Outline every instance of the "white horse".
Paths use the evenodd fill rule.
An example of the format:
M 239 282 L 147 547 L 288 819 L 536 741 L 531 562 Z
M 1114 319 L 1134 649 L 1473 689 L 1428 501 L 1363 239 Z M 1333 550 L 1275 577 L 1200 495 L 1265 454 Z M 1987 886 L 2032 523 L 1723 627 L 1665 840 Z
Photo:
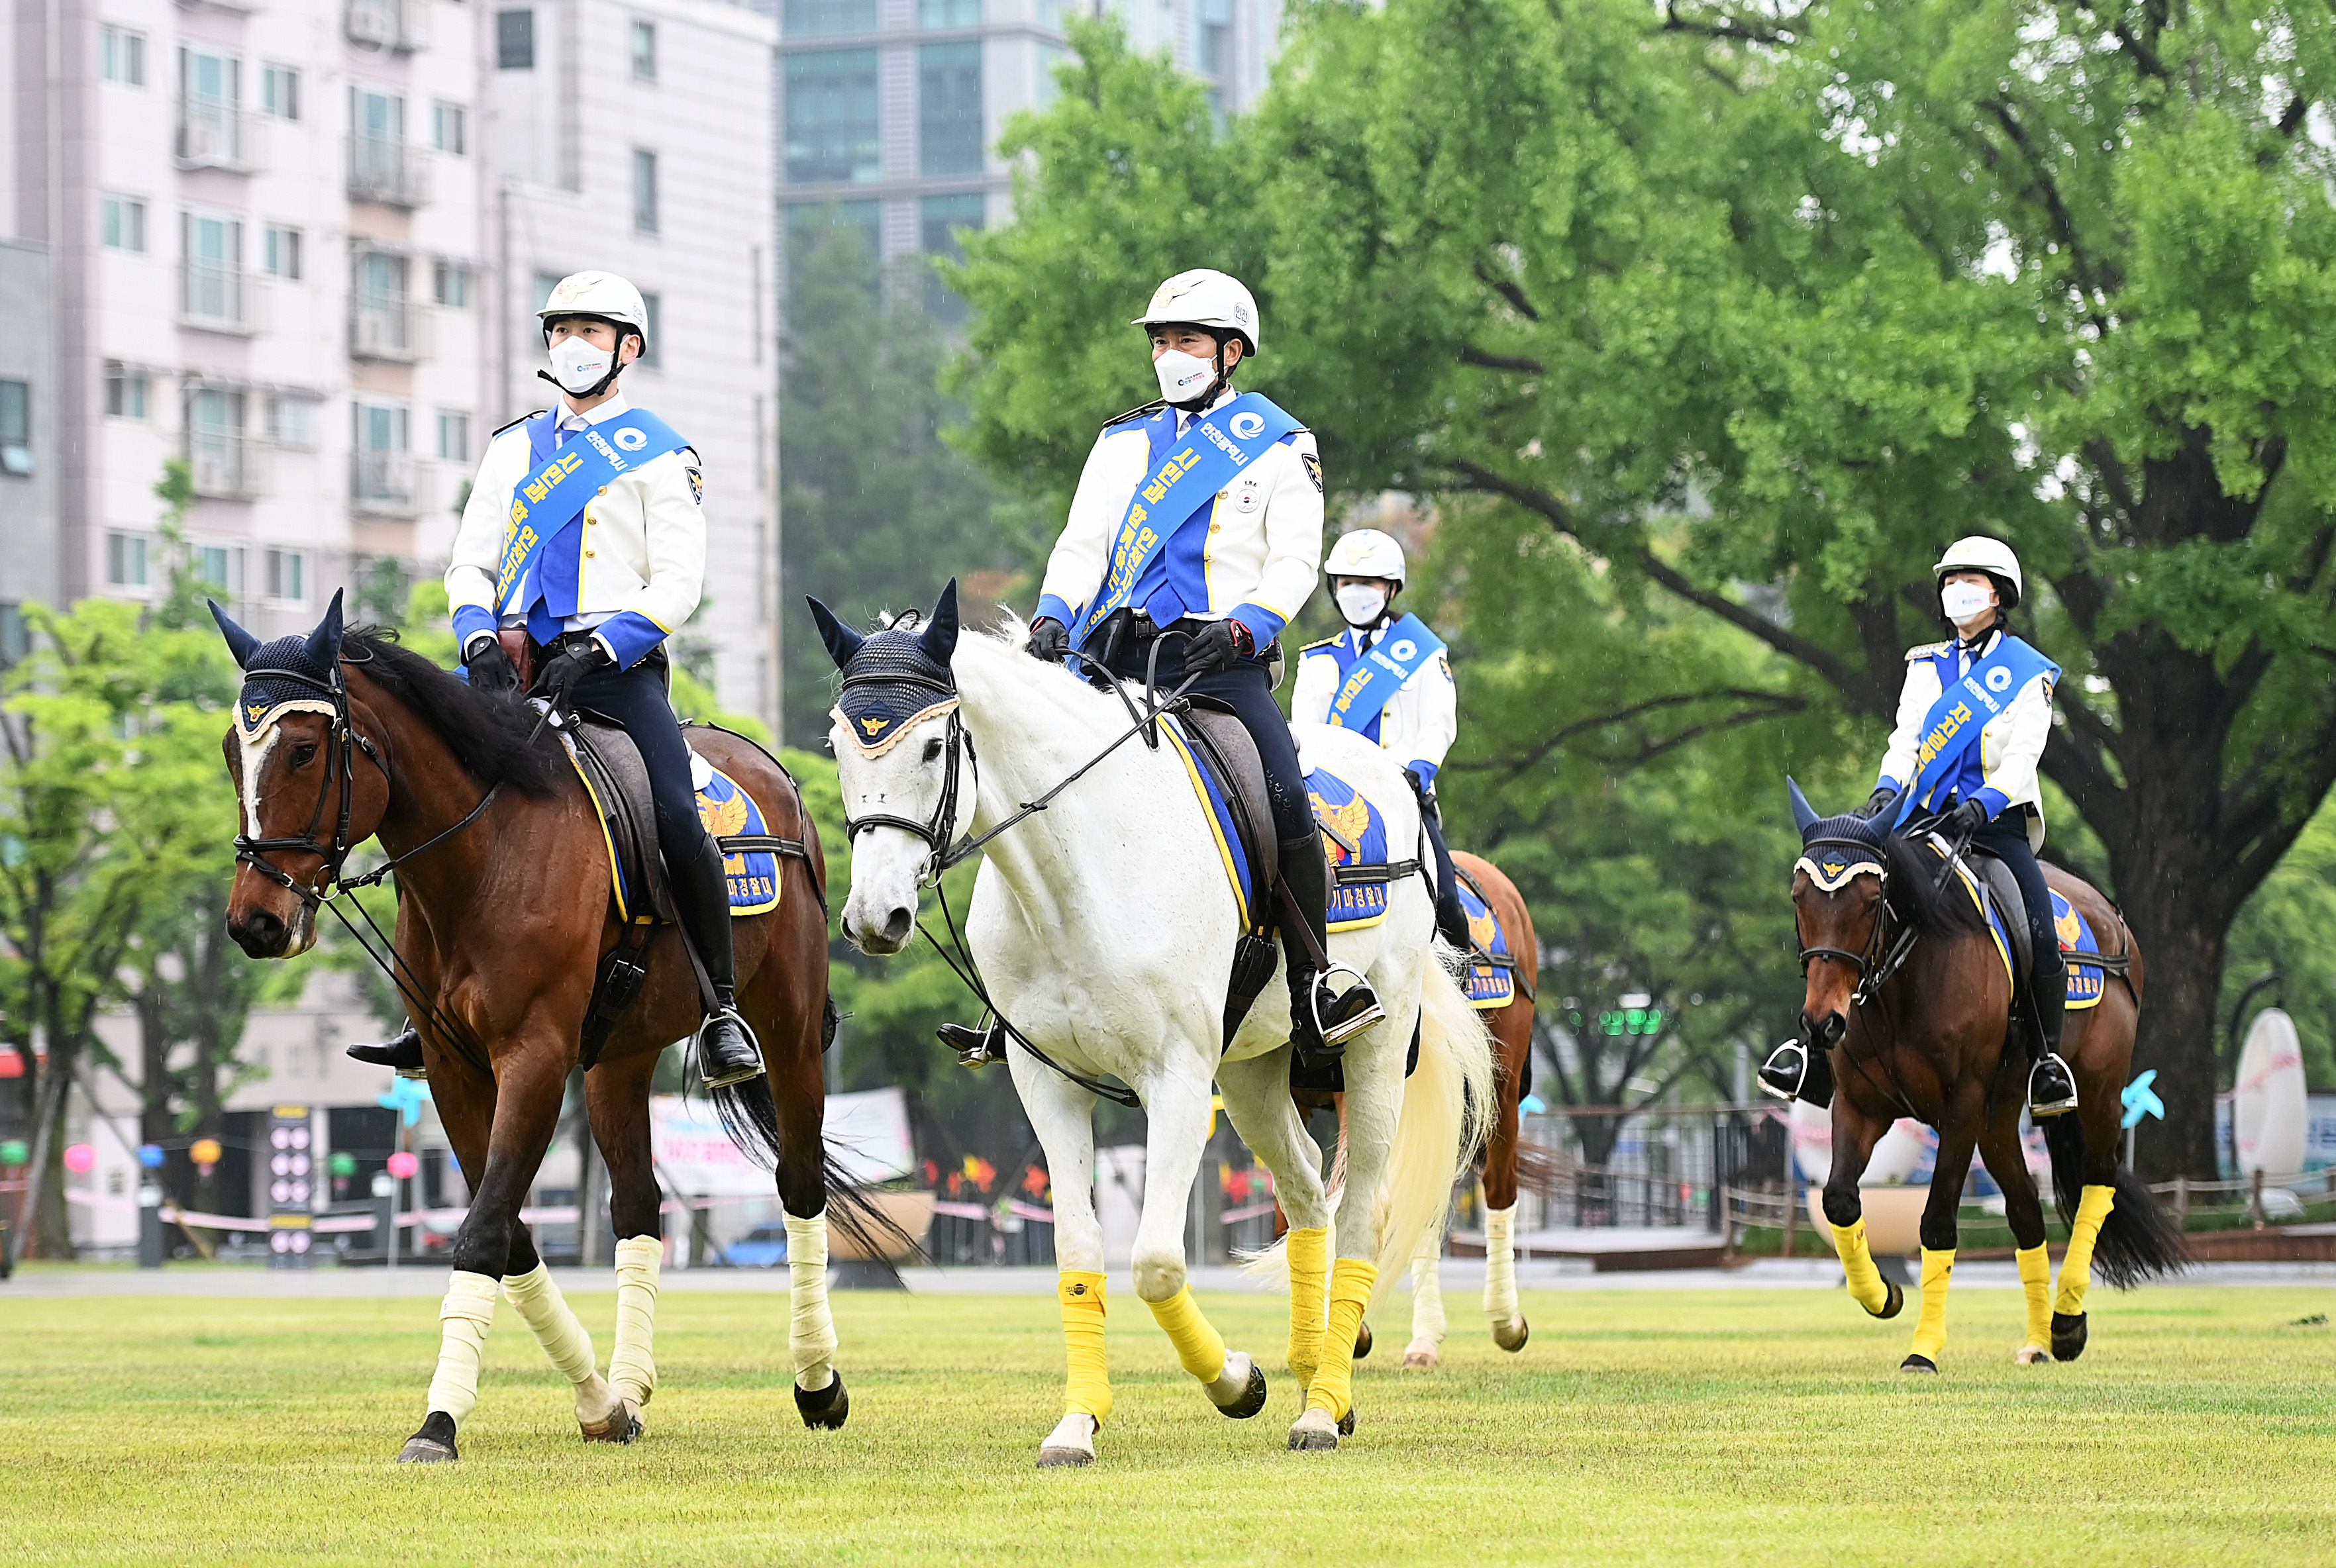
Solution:
M 1094 1092 L 1069 1076 L 1116 1075 L 1134 1090 L 1149 1119 L 1145 1196 L 1132 1257 L 1135 1287 L 1217 1408 L 1239 1419 L 1263 1408 L 1266 1379 L 1250 1354 L 1228 1349 L 1191 1300 L 1183 1249 L 1186 1207 L 1209 1131 L 1213 1079 L 1235 1128 L 1272 1172 L 1288 1218 L 1291 1312 L 1288 1361 L 1306 1390 L 1289 1447 L 1331 1449 L 1352 1427 L 1352 1349 L 1363 1311 L 1412 1258 L 1421 1234 L 1443 1219 L 1453 1181 L 1467 1168 L 1494 1086 L 1484 1027 L 1434 954 L 1433 899 L 1418 876 L 1395 884 L 1384 923 L 1332 937 L 1332 956 L 1368 975 L 1388 1015 L 1348 1044 L 1346 1201 L 1337 1205 L 1334 1264 L 1320 1156 L 1290 1100 L 1288 989 L 1270 982 L 1228 1050 L 1222 1023 L 1239 926 L 1238 906 L 1188 767 L 1173 745 L 1151 750 L 1140 738 L 1121 745 L 1050 803 L 988 845 L 969 906 L 966 938 L 1000 1015 L 1059 1068 L 1012 1046 L 1009 1069 L 1052 1172 L 1068 1376 L 1065 1414 L 1040 1447 L 1040 1466 L 1089 1464 L 1112 1399 L 1104 1352 L 1104 1242 L 1095 1204 Z M 843 932 L 868 953 L 894 954 L 912 941 L 920 890 L 935 877 L 939 847 L 992 828 L 1087 764 L 1130 728 L 1120 700 L 1026 653 L 1021 625 L 959 640 L 954 583 L 920 628 L 912 617 L 864 639 L 812 604 L 845 687 L 832 737 L 847 816 L 856 826 Z M 1306 726 L 1300 739 L 1310 765 L 1327 765 L 1379 808 L 1391 847 L 1418 842 L 1418 808 L 1407 783 L 1378 748 L 1346 732 Z M 1423 1022 L 1419 1063 L 1408 1081 L 1404 1068 L 1416 1017 Z

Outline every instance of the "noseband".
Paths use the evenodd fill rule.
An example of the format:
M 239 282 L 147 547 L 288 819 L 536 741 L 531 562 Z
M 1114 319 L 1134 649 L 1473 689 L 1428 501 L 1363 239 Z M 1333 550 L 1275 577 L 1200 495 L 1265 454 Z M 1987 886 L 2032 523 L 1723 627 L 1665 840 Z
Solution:
M 323 904 L 327 891 L 340 882 L 343 866 L 353 845 L 350 836 L 354 794 L 355 759 L 359 750 L 381 769 L 385 783 L 391 779 L 388 767 L 373 740 L 352 727 L 346 687 L 336 659 L 330 682 L 320 681 L 302 672 L 280 668 L 245 670 L 245 677 L 287 681 L 321 693 L 332 703 L 332 720 L 327 737 L 326 777 L 337 774 L 341 789 L 336 826 L 329 846 L 316 837 L 325 811 L 326 789 L 321 788 L 312 818 L 302 835 L 255 838 L 239 832 L 233 841 L 238 860 L 296 894 L 311 911 Z M 326 862 L 324 875 L 316 888 L 305 885 L 264 857 L 276 851 L 295 851 L 315 855 Z
M 1816 868 L 1806 857 L 1798 865 L 1812 871 L 1812 878 L 1824 892 L 1835 892 L 1857 875 L 1869 871 L 1878 879 L 1881 890 L 1867 941 L 1861 951 L 1825 945 L 1805 945 L 1799 949 L 1799 964 L 1805 976 L 1812 961 L 1821 958 L 1832 958 L 1850 966 L 1859 981 L 1852 997 L 1853 1006 L 1863 1007 L 1903 963 L 1916 934 L 1911 927 L 1903 927 L 1899 940 L 1885 958 L 1883 953 L 1887 917 L 1893 914 L 1889 899 L 1891 876 L 1875 846 L 1867 840 L 1831 836 L 1805 840 L 1805 849 L 1828 846 L 1857 852 L 1837 881 L 1817 875 Z

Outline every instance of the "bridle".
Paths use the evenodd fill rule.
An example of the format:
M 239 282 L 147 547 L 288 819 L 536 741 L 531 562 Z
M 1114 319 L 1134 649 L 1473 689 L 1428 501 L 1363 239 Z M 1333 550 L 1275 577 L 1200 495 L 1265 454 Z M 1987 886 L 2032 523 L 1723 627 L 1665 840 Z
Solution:
M 333 705 L 327 735 L 326 779 L 308 825 L 301 835 L 256 837 L 238 832 L 233 842 L 238 861 L 294 893 L 313 912 L 342 881 L 342 868 L 354 845 L 351 837 L 355 758 L 360 750 L 381 770 L 385 784 L 391 780 L 390 769 L 373 740 L 353 728 L 347 690 L 336 659 L 330 681 L 321 681 L 303 672 L 269 667 L 244 671 L 246 681 L 261 678 L 288 682 L 321 693 Z M 277 851 L 295 851 L 316 856 L 325 861 L 324 874 L 315 886 L 306 885 L 265 857 Z M 324 819 L 326 796 L 336 774 L 340 787 L 337 820 L 330 845 L 320 841 L 317 832 Z M 257 793 L 256 779 L 246 785 Z
M 969 765 L 975 771 L 974 789 L 978 791 L 978 760 L 971 737 L 964 729 L 955 685 L 891 673 L 843 682 L 847 692 L 856 684 L 913 685 L 939 693 L 947 702 L 942 790 L 930 816 L 921 820 L 890 812 L 873 812 L 856 818 L 847 813 L 843 827 L 849 843 L 868 828 L 889 827 L 902 829 L 926 845 L 929 854 L 918 878 L 920 886 L 933 885 L 949 869 L 970 856 L 988 836 L 978 842 L 958 836 L 957 824 L 959 800 L 963 792 L 962 769 Z

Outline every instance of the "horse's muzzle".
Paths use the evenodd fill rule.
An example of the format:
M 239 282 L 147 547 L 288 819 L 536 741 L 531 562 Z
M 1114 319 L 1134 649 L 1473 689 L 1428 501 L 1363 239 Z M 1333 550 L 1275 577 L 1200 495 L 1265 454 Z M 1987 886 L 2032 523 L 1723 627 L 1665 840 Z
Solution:
M 226 922 L 227 933 L 249 957 L 261 960 L 288 958 L 307 951 L 313 945 L 315 930 L 312 915 L 304 905 L 297 907 L 290 922 L 266 907 L 258 907 L 240 915 L 230 913 Z
M 1846 1019 L 1840 1011 L 1830 1011 L 1821 1020 L 1813 1019 L 1805 1011 L 1800 1020 L 1802 1037 L 1828 1048 L 1837 1043 L 1846 1031 Z
M 842 922 L 842 934 L 864 953 L 873 956 L 896 955 L 907 946 L 915 926 L 914 911 L 906 907 L 896 907 L 888 913 L 882 931 L 866 931 L 855 929 L 847 912 Z

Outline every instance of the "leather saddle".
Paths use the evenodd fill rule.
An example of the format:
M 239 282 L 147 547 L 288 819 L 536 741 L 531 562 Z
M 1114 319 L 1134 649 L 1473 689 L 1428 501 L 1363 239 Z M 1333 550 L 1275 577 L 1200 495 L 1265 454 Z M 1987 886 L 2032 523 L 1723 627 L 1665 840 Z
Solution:
M 1275 888 L 1278 877 L 1278 852 L 1264 770 L 1255 742 L 1229 705 L 1195 694 L 1181 719 L 1197 760 L 1212 775 L 1228 803 L 1247 863 L 1252 868 L 1251 924 L 1237 944 L 1228 991 L 1222 1039 L 1228 1047 L 1274 971 L 1277 953 L 1271 938 Z
M 2024 992 L 2033 968 L 2033 944 L 2023 897 L 2008 866 L 1998 857 L 1975 847 L 1965 850 L 1964 859 L 1980 881 L 1984 893 L 2000 920 L 2010 944 L 2015 969 L 2015 984 Z

